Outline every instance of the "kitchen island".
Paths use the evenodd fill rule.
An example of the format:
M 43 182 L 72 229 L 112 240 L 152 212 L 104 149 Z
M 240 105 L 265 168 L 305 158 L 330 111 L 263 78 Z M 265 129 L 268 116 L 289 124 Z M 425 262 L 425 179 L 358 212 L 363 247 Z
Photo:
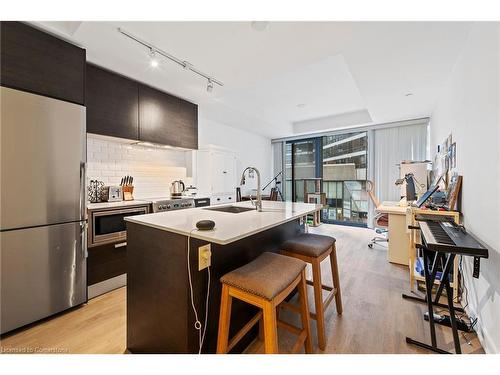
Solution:
M 209 291 L 209 302 L 206 332 L 202 353 L 214 353 L 216 348 L 221 289 L 220 276 L 251 261 L 264 252 L 279 252 L 281 243 L 305 230 L 303 217 L 321 209 L 321 205 L 286 202 L 264 201 L 262 211 L 233 209 L 240 212 L 225 212 L 228 207 L 252 208 L 252 202 L 244 202 L 221 206 L 197 208 L 135 216 L 126 218 L 127 226 L 127 349 L 134 353 L 197 353 L 199 349 L 199 331 L 195 329 L 195 315 L 192 307 L 188 271 L 188 263 L 191 270 L 191 279 L 194 301 L 199 321 L 204 323 L 206 295 Z M 233 301 L 230 335 L 238 331 L 256 312 L 255 308 L 240 301 Z M 199 248 L 210 244 L 211 256 L 210 275 L 207 269 L 199 270 Z M 201 220 L 214 220 L 215 228 L 209 231 L 196 231 L 196 223 Z M 256 335 L 253 329 L 232 351 L 241 352 Z

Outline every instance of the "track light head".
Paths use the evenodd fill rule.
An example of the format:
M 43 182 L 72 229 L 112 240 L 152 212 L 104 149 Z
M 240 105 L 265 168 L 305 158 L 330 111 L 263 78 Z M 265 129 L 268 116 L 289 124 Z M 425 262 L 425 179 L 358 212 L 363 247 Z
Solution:
M 182 66 L 184 70 L 188 70 L 192 69 L 192 64 L 187 61 L 183 61 L 182 64 Z
M 207 92 L 209 92 L 209 93 L 213 91 L 213 83 L 211 79 L 208 79 L 207 86 Z
M 256 31 L 263 31 L 267 29 L 269 25 L 269 22 L 267 21 L 252 21 L 251 24 L 251 28 Z
M 159 66 L 159 62 L 158 58 L 154 49 L 151 49 L 150 52 L 149 56 L 150 58 L 150 63 L 151 67 L 155 68 Z

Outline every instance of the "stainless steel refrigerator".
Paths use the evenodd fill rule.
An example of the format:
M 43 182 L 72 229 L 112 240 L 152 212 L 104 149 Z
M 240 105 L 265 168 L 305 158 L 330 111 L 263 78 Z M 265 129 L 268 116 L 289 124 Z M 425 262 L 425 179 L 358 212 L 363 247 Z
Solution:
M 0 172 L 0 264 L 1 274 L 0 297 L 0 332 L 4 333 L 72 307 L 86 302 L 86 234 L 85 179 L 86 142 L 85 107 L 70 103 L 8 88 L 1 87 Z

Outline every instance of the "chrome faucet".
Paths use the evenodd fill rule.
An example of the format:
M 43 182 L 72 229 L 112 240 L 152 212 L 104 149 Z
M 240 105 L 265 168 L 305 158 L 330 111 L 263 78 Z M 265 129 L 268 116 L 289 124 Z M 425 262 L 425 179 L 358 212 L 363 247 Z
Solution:
M 242 174 L 240 185 L 244 185 L 245 183 L 245 174 L 247 170 L 252 170 L 256 172 L 257 174 L 257 194 L 255 206 L 256 206 L 256 210 L 260 212 L 262 211 L 262 202 L 261 185 L 260 172 L 254 167 L 248 167 L 246 168 L 245 168 Z

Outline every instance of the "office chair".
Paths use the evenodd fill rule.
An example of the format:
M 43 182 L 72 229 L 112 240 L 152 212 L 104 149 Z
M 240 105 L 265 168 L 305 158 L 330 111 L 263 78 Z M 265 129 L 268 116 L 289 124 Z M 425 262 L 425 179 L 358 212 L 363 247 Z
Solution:
M 367 246 L 372 249 L 374 244 L 384 242 L 388 242 L 389 240 L 387 236 L 388 230 L 388 214 L 382 213 L 378 213 L 374 218 L 374 222 L 375 232 L 380 236 L 375 236 Z M 366 190 L 376 208 L 380 206 L 380 203 L 378 199 L 374 194 L 374 190 L 375 186 L 373 182 L 367 179 Z

